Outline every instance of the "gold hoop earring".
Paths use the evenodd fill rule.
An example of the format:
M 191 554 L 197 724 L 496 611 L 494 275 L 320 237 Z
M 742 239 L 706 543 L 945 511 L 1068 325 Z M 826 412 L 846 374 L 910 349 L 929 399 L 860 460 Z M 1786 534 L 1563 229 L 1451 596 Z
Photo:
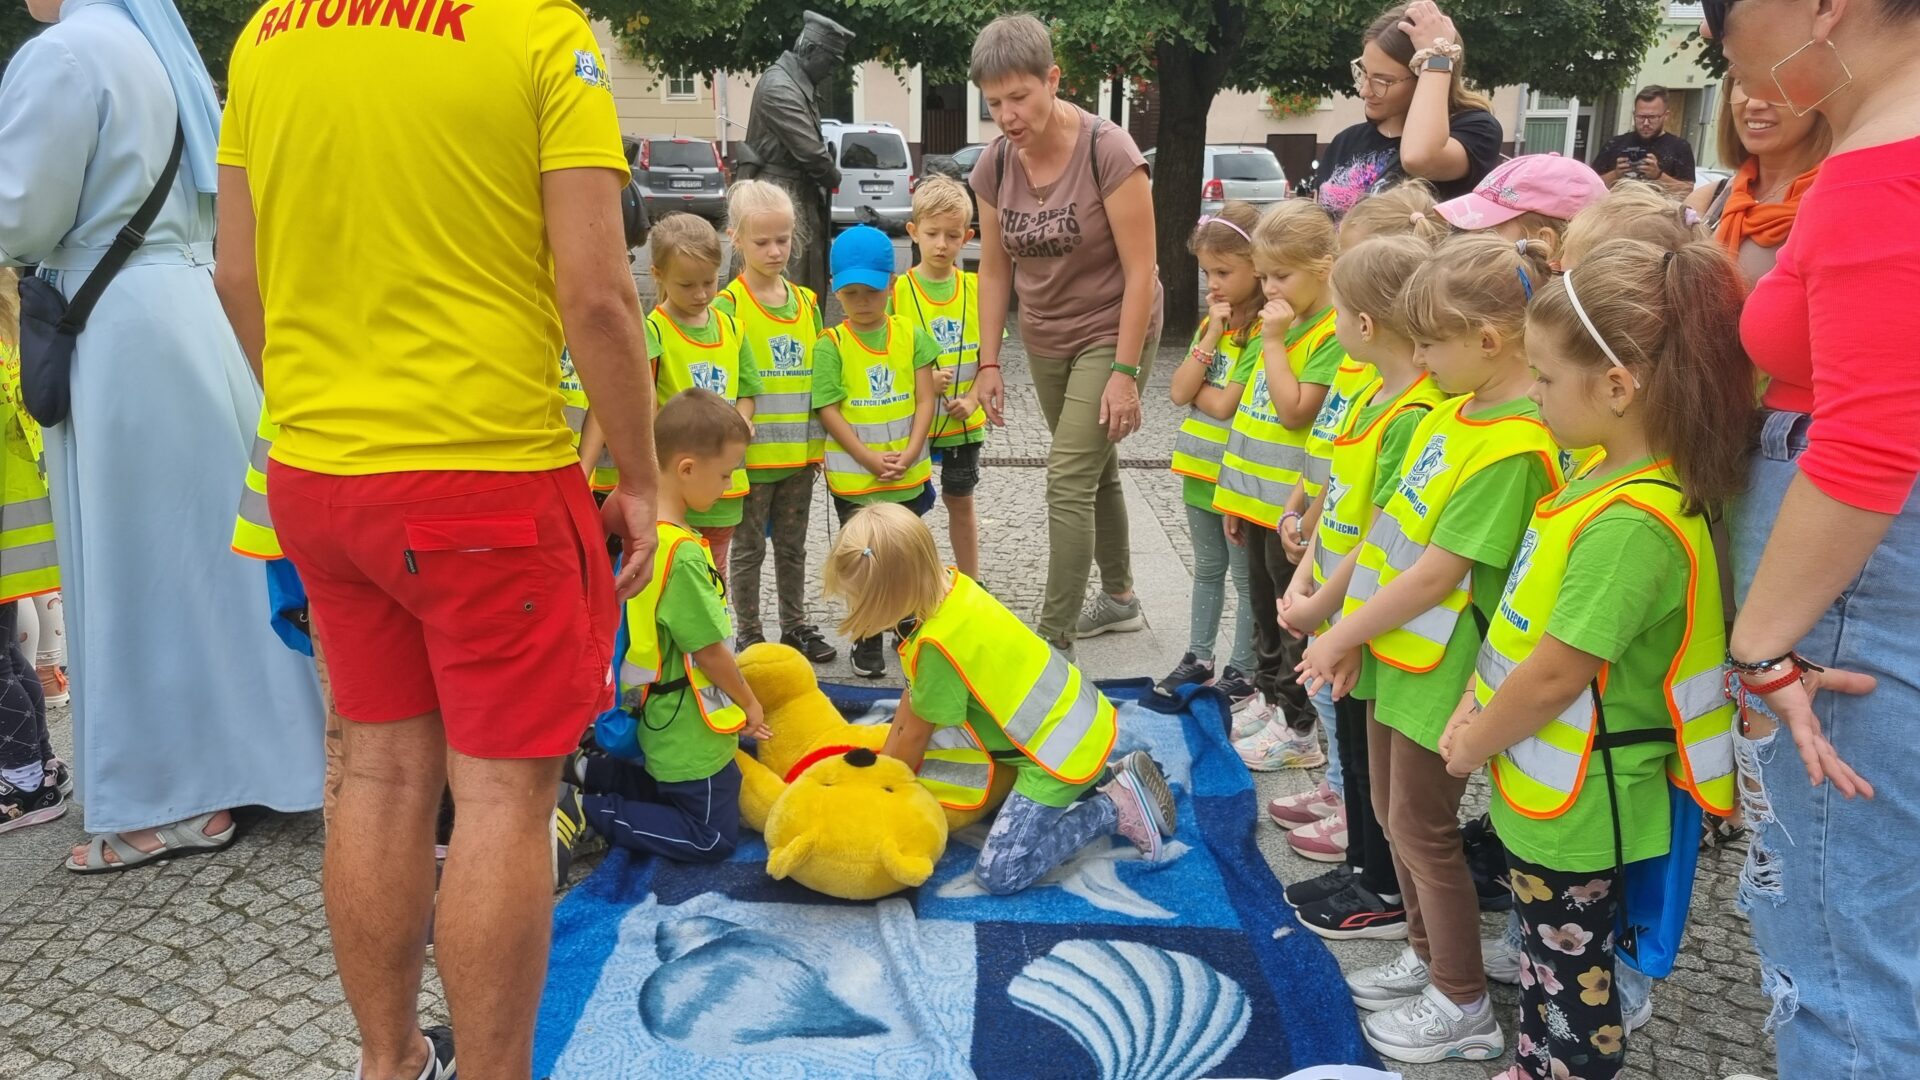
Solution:
M 1844 78 L 1819 99 L 1804 108 L 1796 104 L 1780 80 L 1780 69 L 1815 45 L 1815 41 L 1811 39 L 1805 44 L 1777 62 L 1770 69 L 1770 75 L 1786 106 L 1796 118 L 1803 117 L 1844 89 L 1850 86 L 1854 79 L 1850 69 L 1838 52 L 1837 47 L 1829 40 L 1825 42 L 1831 56 L 1840 67 Z

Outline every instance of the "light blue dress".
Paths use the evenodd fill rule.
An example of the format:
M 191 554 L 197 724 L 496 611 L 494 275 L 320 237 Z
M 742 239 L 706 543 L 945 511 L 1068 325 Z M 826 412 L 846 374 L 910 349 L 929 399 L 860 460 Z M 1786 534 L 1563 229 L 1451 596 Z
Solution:
M 247 804 L 303 812 L 321 804 L 324 712 L 312 663 L 283 647 L 270 630 L 266 579 L 258 563 L 230 553 L 231 530 L 261 397 L 211 284 L 214 198 L 197 191 L 185 162 L 148 239 L 105 293 L 77 346 L 69 421 L 46 430 L 46 453 L 66 600 L 78 781 L 89 831 L 115 832 L 167 824 L 206 812 Z M 0 82 L 0 264 L 34 264 L 70 297 L 153 186 L 169 154 L 176 125 L 175 95 L 158 57 L 118 0 L 67 0 L 60 21 L 17 51 Z

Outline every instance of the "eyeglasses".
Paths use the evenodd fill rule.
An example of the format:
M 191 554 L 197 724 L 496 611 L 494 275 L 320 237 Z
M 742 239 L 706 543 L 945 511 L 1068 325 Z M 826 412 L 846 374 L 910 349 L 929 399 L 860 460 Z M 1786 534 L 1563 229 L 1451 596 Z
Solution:
M 1664 111 L 1658 114 L 1634 114 L 1634 121 L 1637 123 L 1660 123 L 1666 120 L 1669 114 Z
M 1381 75 L 1370 75 L 1364 66 L 1362 58 L 1356 58 L 1350 61 L 1350 68 L 1356 92 L 1362 96 L 1384 96 L 1396 86 L 1417 77 L 1414 73 L 1397 79 Z
M 1710 36 L 1718 41 L 1724 37 L 1725 23 L 1730 10 L 1740 0 L 1702 0 L 1703 18 Z

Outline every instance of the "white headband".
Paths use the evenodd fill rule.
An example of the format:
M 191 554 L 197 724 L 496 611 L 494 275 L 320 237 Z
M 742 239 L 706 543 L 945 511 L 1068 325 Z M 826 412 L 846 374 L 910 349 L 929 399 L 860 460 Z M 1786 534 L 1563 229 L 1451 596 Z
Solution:
M 1568 271 L 1561 277 L 1572 308 L 1591 339 L 1602 351 L 1612 364 L 1628 374 L 1636 389 L 1642 388 L 1640 381 L 1617 356 L 1601 335 L 1585 311 L 1577 296 L 1572 279 L 1572 272 Z

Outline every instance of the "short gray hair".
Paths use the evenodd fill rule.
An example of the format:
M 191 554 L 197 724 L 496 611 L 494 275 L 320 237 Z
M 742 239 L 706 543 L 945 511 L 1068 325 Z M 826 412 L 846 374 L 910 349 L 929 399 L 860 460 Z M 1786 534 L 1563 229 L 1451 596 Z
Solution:
M 981 30 L 972 49 L 968 79 L 977 85 L 1012 76 L 1029 74 L 1042 79 L 1047 77 L 1055 62 L 1050 30 L 1038 17 L 1028 13 L 1014 13 L 998 17 Z

